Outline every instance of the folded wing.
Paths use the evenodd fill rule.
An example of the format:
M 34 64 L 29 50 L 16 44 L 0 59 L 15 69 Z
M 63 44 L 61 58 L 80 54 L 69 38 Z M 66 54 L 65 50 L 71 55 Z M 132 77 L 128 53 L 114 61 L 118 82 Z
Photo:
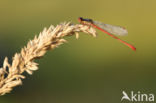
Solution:
M 109 24 L 105 24 L 97 21 L 93 21 L 94 24 L 108 32 L 115 35 L 123 36 L 128 34 L 128 32 L 125 28 L 118 26 L 111 25 Z

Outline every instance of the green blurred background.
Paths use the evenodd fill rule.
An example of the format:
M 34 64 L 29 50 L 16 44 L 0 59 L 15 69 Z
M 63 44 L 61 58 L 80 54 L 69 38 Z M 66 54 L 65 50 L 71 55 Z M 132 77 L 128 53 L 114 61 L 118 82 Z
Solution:
M 142 93 L 152 93 L 156 94 L 156 85 L 155 81 L 156 73 L 156 30 L 156 1 L 154 0 L 0 0 L 0 63 L 1 67 L 5 56 L 9 57 L 10 61 L 15 52 L 19 52 L 22 47 L 25 46 L 28 40 L 33 39 L 34 35 L 39 33 L 45 27 L 49 27 L 51 24 L 56 25 L 64 21 L 72 21 L 73 23 L 77 23 L 77 18 L 80 16 L 97 20 L 105 23 L 124 26 L 128 29 L 130 35 L 121 38 L 131 43 L 136 46 L 137 50 L 135 53 L 130 49 L 116 40 L 99 31 L 98 32 L 98 37 L 94 38 L 83 33 L 80 34 L 80 39 L 76 40 L 74 36 L 66 38 L 69 42 L 52 51 L 50 51 L 41 59 L 36 61 L 39 63 L 39 70 L 34 72 L 35 73 L 31 76 L 24 72 L 27 78 L 23 80 L 23 85 L 15 88 L 10 94 L 0 97 L 0 103 L 121 103 L 122 91 L 124 90 L 129 93 L 131 91 L 139 91 Z

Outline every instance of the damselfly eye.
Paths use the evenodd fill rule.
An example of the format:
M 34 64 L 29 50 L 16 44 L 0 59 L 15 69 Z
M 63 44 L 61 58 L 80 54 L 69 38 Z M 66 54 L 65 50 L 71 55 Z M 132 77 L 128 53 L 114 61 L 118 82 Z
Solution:
M 82 21 L 84 19 L 81 17 L 77 18 Z

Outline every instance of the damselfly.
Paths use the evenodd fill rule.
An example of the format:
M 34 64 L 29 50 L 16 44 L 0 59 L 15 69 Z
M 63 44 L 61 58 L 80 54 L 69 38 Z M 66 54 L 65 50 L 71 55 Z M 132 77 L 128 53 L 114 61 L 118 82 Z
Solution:
M 81 24 L 91 26 L 98 29 L 103 32 L 114 38 L 118 40 L 129 47 L 133 50 L 136 51 L 136 48 L 132 45 L 122 40 L 115 36 L 116 35 L 122 35 L 120 36 L 127 35 L 128 34 L 127 30 L 124 28 L 119 26 L 109 25 L 111 24 L 106 24 L 96 21 L 91 20 L 93 19 L 85 19 L 81 17 L 79 17 L 78 20 Z

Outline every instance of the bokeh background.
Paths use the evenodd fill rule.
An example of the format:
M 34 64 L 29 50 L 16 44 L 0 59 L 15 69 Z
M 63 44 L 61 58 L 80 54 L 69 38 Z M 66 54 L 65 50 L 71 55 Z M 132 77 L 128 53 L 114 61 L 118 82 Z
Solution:
M 41 59 L 36 61 L 39 63 L 39 70 L 34 72 L 35 73 L 31 76 L 24 72 L 27 78 L 23 80 L 23 85 L 17 87 L 9 94 L 0 97 L 0 103 L 121 103 L 122 91 L 125 90 L 128 94 L 131 91 L 149 94 L 150 93 L 156 94 L 156 84 L 155 80 L 156 74 L 156 22 L 156 1 L 154 0 L 0 0 L 0 65 L 1 67 L 5 56 L 8 56 L 11 64 L 11 59 L 15 52 L 19 52 L 22 47 L 25 46 L 29 39 L 33 39 L 34 35 L 39 33 L 44 27 L 48 27 L 52 24 L 55 25 L 65 21 L 71 21 L 78 24 L 77 19 L 80 16 L 97 20 L 105 23 L 124 26 L 128 29 L 130 35 L 121 38 L 131 43 L 136 46 L 137 50 L 135 53 L 130 49 L 116 40 L 99 31 L 98 32 L 98 37 L 94 38 L 83 33 L 80 34 L 80 39 L 76 40 L 74 36 L 66 38 L 69 42 L 52 51 L 50 51 Z M 122 102 L 126 103 L 128 102 L 124 101 Z

